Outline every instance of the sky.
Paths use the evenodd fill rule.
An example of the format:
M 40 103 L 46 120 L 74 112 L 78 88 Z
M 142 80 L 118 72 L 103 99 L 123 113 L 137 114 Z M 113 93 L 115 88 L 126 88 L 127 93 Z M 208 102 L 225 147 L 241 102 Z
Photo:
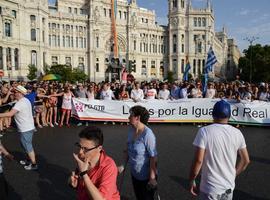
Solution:
M 234 38 L 241 51 L 249 47 L 249 42 L 244 38 L 249 38 L 253 37 L 257 38 L 254 43 L 254 44 L 258 43 L 263 45 L 270 44 L 270 0 L 212 0 L 213 4 L 215 20 L 215 30 L 220 32 L 225 25 L 229 38 Z M 168 4 L 168 0 L 137 0 L 137 4 L 141 7 L 146 8 L 150 10 L 155 10 L 159 24 L 167 25 Z M 198 8 L 205 8 L 207 0 L 192 0 L 193 7 Z M 49 1 L 53 2 L 56 0 L 49 0 Z
M 228 38 L 234 38 L 241 51 L 249 47 L 249 42 L 243 39 L 253 37 L 257 38 L 254 43 L 254 44 L 258 43 L 263 45 L 270 44 L 270 0 L 212 0 L 213 4 L 214 13 L 215 19 L 215 27 L 216 31 L 221 31 L 223 26 L 225 26 L 228 34 Z M 151 10 L 155 10 L 159 24 L 167 24 L 168 4 L 168 0 L 137 0 L 137 4 L 141 7 L 143 7 Z M 207 0 L 192 0 L 192 6 L 196 8 L 205 8 Z

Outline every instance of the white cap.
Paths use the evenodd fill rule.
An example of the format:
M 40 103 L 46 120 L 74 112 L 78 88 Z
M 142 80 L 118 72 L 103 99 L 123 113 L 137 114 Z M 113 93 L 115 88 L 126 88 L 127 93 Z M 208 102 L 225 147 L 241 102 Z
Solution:
M 24 95 L 28 94 L 27 93 L 27 92 L 26 88 L 20 85 L 19 85 L 14 89 L 16 90 Z

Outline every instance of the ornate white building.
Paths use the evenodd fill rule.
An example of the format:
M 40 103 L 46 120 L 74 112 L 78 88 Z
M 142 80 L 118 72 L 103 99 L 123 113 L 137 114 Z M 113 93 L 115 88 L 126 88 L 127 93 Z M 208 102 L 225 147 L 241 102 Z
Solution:
M 113 48 L 114 43 L 112 31 L 112 9 L 111 0 L 57 0 L 55 5 L 49 5 L 47 0 L 1 0 L 0 5 L 0 68 L 4 73 L 4 79 L 10 79 L 25 78 L 28 73 L 28 64 L 36 65 L 39 74 L 43 72 L 44 67 L 56 64 L 66 64 L 85 71 L 91 81 L 100 81 L 105 79 L 118 78 L 120 70 L 116 65 L 112 65 L 111 61 L 114 57 Z M 119 53 L 119 59 L 122 64 L 127 66 L 133 63 L 133 76 L 137 79 L 141 80 L 162 79 L 166 78 L 168 70 L 173 71 L 177 80 L 182 78 L 187 55 L 192 67 L 190 73 L 195 77 L 199 77 L 205 64 L 208 49 L 212 45 L 219 62 L 215 72 L 224 76 L 227 72 L 227 68 L 236 73 L 238 55 L 234 55 L 238 48 L 232 40 L 228 40 L 225 28 L 220 32 L 215 32 L 213 11 L 209 0 L 205 9 L 192 9 L 191 1 L 181 0 L 169 0 L 168 26 L 157 25 L 155 12 L 138 7 L 136 0 L 118 0 L 116 15 L 116 25 Z M 235 62 L 227 62 L 231 59 Z

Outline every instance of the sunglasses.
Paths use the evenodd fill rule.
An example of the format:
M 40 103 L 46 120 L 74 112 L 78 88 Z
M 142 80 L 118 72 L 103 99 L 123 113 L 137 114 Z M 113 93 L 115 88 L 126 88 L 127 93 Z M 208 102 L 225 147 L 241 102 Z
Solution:
M 77 149 L 78 147 L 78 151 L 82 150 L 85 155 L 86 153 L 91 151 L 99 147 L 100 146 L 96 146 L 91 148 L 84 147 L 82 146 L 77 142 L 74 144 Z

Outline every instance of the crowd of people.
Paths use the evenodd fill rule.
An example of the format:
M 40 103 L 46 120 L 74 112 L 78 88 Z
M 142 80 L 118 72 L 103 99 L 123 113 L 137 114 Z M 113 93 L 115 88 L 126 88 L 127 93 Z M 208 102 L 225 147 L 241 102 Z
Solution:
M 196 82 L 196 86 L 192 87 L 193 83 L 184 83 L 180 85 L 163 83 L 129 83 L 121 85 L 117 83 L 107 83 L 99 84 L 89 83 L 86 90 L 82 84 L 78 84 L 76 88 L 72 85 L 46 82 L 42 83 L 20 83 L 14 82 L 9 85 L 4 83 L 1 90 L 6 92 L 2 99 L 7 99 L 0 114 L 2 128 L 10 126 L 11 117 L 14 116 L 23 149 L 26 154 L 26 159 L 19 162 L 27 170 L 37 170 L 38 166 L 32 140 L 35 129 L 34 118 L 38 127 L 59 125 L 60 128 L 65 122 L 68 127 L 73 97 L 93 99 L 102 99 L 107 100 L 114 99 L 125 100 L 131 98 L 135 103 L 145 98 L 149 100 L 154 99 L 170 99 L 187 98 L 191 94 L 193 99 L 203 97 L 200 87 L 200 82 Z M 133 187 L 137 200 L 149 200 L 160 199 L 157 190 L 157 159 L 156 138 L 151 128 L 147 126 L 150 115 L 146 108 L 136 105 L 130 109 L 128 137 L 124 153 L 123 165 L 117 167 L 113 159 L 106 154 L 102 144 L 104 140 L 102 130 L 94 126 L 87 127 L 79 133 L 79 141 L 74 144 L 78 149 L 73 155 L 78 167 L 72 172 L 69 178 L 69 183 L 77 192 L 79 200 L 96 199 L 120 200 L 120 195 L 117 185 L 117 176 L 125 170 L 125 162 L 129 164 Z M 238 129 L 227 124 L 231 114 L 230 104 L 223 100 L 214 104 L 213 113 L 214 124 L 200 128 L 194 141 L 195 151 L 195 156 L 190 172 L 190 191 L 192 195 L 197 196 L 202 200 L 232 200 L 235 186 L 235 177 L 245 170 L 249 162 L 249 158 L 244 137 Z M 2 167 L 2 155 L 12 160 L 13 157 L 0 142 L 0 199 L 7 199 L 7 186 Z M 223 91 L 225 96 L 230 94 L 233 99 L 235 92 L 229 93 L 229 87 L 218 84 L 216 89 L 214 84 L 209 84 L 209 89 L 204 96 L 213 98 L 218 97 L 218 91 Z M 199 193 L 197 186 L 197 178 L 201 170 L 202 175 Z M 242 94 L 238 87 L 236 99 Z M 58 109 L 62 109 L 62 115 L 58 118 Z M 246 85 L 240 88 L 246 88 L 253 87 Z M 239 162 L 236 161 L 239 153 Z

